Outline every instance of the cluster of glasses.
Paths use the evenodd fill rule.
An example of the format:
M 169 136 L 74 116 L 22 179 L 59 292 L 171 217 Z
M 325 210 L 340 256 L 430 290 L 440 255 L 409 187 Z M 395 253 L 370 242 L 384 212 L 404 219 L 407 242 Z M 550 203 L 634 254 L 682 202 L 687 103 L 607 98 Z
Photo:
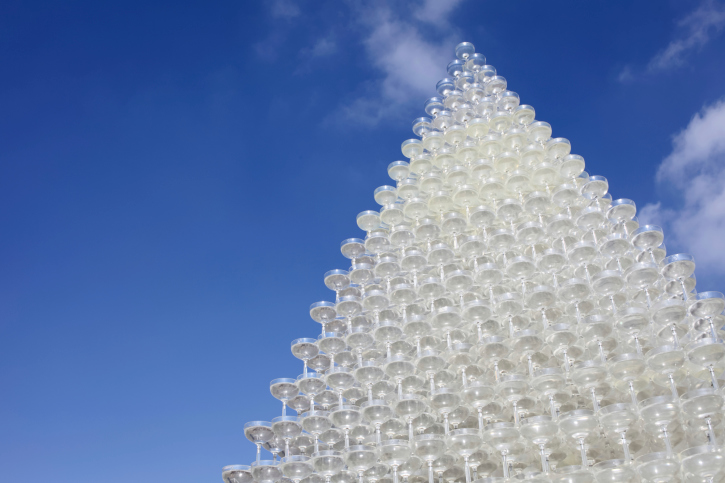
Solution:
M 454 483 L 518 481 L 529 482 L 723 482 L 723 396 L 721 387 L 725 298 L 720 292 L 695 292 L 694 257 L 684 254 L 667 256 L 660 227 L 639 225 L 633 200 L 612 200 L 605 177 L 587 175 L 582 157 L 571 153 L 569 140 L 551 137 L 551 125 L 535 119 L 534 108 L 524 104 L 470 43 L 461 43 L 434 98 L 424 104 L 428 116 L 413 121 L 413 132 L 421 138 L 404 141 L 401 152 L 410 160 L 392 162 L 387 170 L 396 186 L 380 186 L 373 195 L 381 210 L 360 212 L 356 222 L 367 236 L 342 241 L 341 252 L 351 263 L 350 269 L 328 271 L 323 280 L 336 299 L 312 304 L 309 316 L 321 325 L 320 337 L 293 340 L 291 351 L 303 363 L 301 376 L 272 380 L 271 395 L 282 402 L 282 414 L 271 421 L 251 421 L 244 426 L 244 434 L 257 448 L 256 460 L 249 466 L 235 465 L 223 468 L 225 483 L 400 483 Z

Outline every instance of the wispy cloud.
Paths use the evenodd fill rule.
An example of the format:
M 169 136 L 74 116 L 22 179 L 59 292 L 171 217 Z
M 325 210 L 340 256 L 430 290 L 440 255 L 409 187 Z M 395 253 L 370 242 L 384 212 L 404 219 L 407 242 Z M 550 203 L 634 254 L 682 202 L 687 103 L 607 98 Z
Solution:
M 617 76 L 617 80 L 622 83 L 629 83 L 641 77 L 675 69 L 684 66 L 688 57 L 695 52 L 703 47 L 721 32 L 725 25 L 725 5 L 717 0 L 704 0 L 696 9 L 677 22 L 678 35 L 663 49 L 653 56 L 645 66 L 626 65 Z
M 449 15 L 463 0 L 424 0 L 420 6 L 416 8 L 414 14 L 415 18 L 423 22 L 434 24 L 447 24 L 447 20 Z
M 618 82 L 624 83 L 632 81 L 634 78 L 634 74 L 633 74 L 631 66 L 626 65 L 623 69 L 622 69 L 617 78 Z
M 661 202 L 645 206 L 640 212 L 640 222 L 660 224 L 666 229 L 666 243 L 692 253 L 698 262 L 698 272 L 712 275 L 725 274 L 725 260 L 722 255 L 723 243 L 725 239 L 725 98 L 704 108 L 693 117 L 686 128 L 673 137 L 673 151 L 662 161 L 657 173 L 657 183 L 672 192 L 679 201 L 673 207 Z
M 311 57 L 322 57 L 330 55 L 336 53 L 338 49 L 337 44 L 335 40 L 332 36 L 322 38 L 318 39 L 312 47 L 306 51 Z
M 290 0 L 273 0 L 271 3 L 270 12 L 273 17 L 278 18 L 282 18 L 289 19 L 297 17 L 301 14 L 301 10 L 297 4 Z
M 702 47 L 710 41 L 713 36 L 720 32 L 725 24 L 725 6 L 712 0 L 706 0 L 697 9 L 678 22 L 678 27 L 683 31 L 683 35 L 673 41 L 664 49 L 655 55 L 648 64 L 647 68 L 650 72 L 664 70 L 680 66 L 684 64 L 686 56 L 693 51 Z
M 415 11 L 415 17 L 410 10 L 405 12 L 407 20 L 384 4 L 376 4 L 377 8 L 364 10 L 360 18 L 365 34 L 363 42 L 368 58 L 379 74 L 378 78 L 368 85 L 365 94 L 355 99 L 342 108 L 341 115 L 350 121 L 373 126 L 384 119 L 405 114 L 405 108 L 414 102 L 422 104 L 425 98 L 435 94 L 435 85 L 445 74 L 445 66 L 453 57 L 453 48 L 460 39 L 454 38 L 454 30 L 446 24 L 447 17 L 461 0 L 425 0 Z M 433 40 L 423 25 L 413 19 L 428 22 L 437 21 L 442 30 L 437 41 Z

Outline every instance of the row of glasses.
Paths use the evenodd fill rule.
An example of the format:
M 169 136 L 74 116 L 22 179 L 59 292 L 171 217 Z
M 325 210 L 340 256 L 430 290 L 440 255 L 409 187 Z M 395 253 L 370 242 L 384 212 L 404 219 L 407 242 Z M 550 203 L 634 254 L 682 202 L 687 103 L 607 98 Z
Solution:
M 324 285 L 335 293 L 334 302 L 315 302 L 308 312 L 321 329 L 319 337 L 294 339 L 290 351 L 303 364 L 301 376 L 272 380 L 269 392 L 282 403 L 282 416 L 245 424 L 245 436 L 257 446 L 254 464 L 225 467 L 222 478 L 229 483 L 274 482 L 288 479 L 298 483 L 410 482 L 457 481 L 548 481 L 670 481 L 677 475 L 685 481 L 717 481 L 723 466 L 718 437 L 722 429 L 723 335 L 725 296 L 717 292 L 696 292 L 694 257 L 686 254 L 667 255 L 661 228 L 638 223 L 634 201 L 611 198 L 606 178 L 585 173 L 584 158 L 572 153 L 569 140 L 553 137 L 550 124 L 535 119 L 535 114 L 470 44 L 462 43 L 438 88 L 438 96 L 425 103 L 427 117 L 413 121 L 414 138 L 400 147 L 409 161 L 394 161 L 387 168 L 394 185 L 376 188 L 374 198 L 381 208 L 360 213 L 356 222 L 366 236 L 344 240 L 339 248 L 351 267 L 325 272 Z M 263 447 L 274 455 L 270 461 L 260 458 Z M 579 459 L 567 455 L 576 447 Z

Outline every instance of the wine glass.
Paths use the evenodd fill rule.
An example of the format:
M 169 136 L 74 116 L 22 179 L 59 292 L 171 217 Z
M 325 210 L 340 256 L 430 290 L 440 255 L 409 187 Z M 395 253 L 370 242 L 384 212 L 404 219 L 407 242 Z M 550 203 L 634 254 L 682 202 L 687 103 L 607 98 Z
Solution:
M 650 323 L 649 318 L 649 314 L 645 308 L 637 306 L 630 306 L 619 311 L 616 315 L 615 326 L 618 331 L 634 340 L 635 349 L 638 355 L 643 355 L 641 341 L 642 333 L 648 328 Z
M 715 372 L 715 365 L 725 357 L 725 342 L 721 339 L 704 338 L 691 343 L 686 348 L 686 350 L 689 361 L 696 365 L 704 367 L 709 371 L 712 387 L 716 390 L 720 389 Z
M 412 375 L 415 371 L 415 366 L 412 362 L 412 358 L 407 356 L 392 356 L 385 359 L 384 368 L 386 375 L 396 382 L 398 390 L 398 396 L 402 397 L 402 382 L 405 377 Z
M 599 404 L 597 394 L 597 389 L 607 387 L 606 379 L 608 374 L 606 367 L 602 362 L 591 360 L 578 362 L 573 365 L 571 374 L 572 380 L 583 392 L 588 390 L 591 394 L 592 406 L 596 413 L 599 409 Z
M 428 483 L 434 483 L 434 473 L 433 464 L 436 459 L 444 453 L 447 447 L 445 438 L 443 435 L 433 434 L 422 434 L 415 436 L 412 442 L 415 454 L 428 463 Z
M 300 417 L 292 416 L 281 416 L 273 419 L 272 422 L 272 429 L 276 435 L 284 440 L 285 450 L 285 455 L 290 456 L 290 444 L 291 440 L 301 434 L 302 428 Z
M 261 450 L 262 444 L 266 443 L 274 437 L 274 433 L 271 422 L 259 421 L 252 421 L 244 424 L 244 433 L 247 438 L 257 446 L 256 461 L 260 462 Z
M 464 458 L 465 471 L 466 475 L 466 483 L 470 483 L 471 479 L 469 461 L 469 457 L 479 448 L 482 443 L 481 433 L 475 429 L 463 428 L 465 429 L 457 429 L 450 432 L 447 438 L 447 443 L 449 448 Z
M 578 336 L 576 332 L 575 326 L 565 323 L 560 323 L 549 326 L 545 331 L 546 341 L 554 356 L 563 359 L 564 367 L 568 379 L 571 367 L 569 355 L 576 358 L 579 355 L 583 354 L 583 350 L 575 345 L 578 340 Z M 574 352 L 579 354 L 572 354 Z
M 640 413 L 645 426 L 645 430 L 657 434 L 661 434 L 666 447 L 666 452 L 669 456 L 673 454 L 670 438 L 670 433 L 673 426 L 677 421 L 679 414 L 679 400 L 673 396 L 657 396 L 642 401 Z
M 653 225 L 645 225 L 640 227 L 631 234 L 631 241 L 634 247 L 646 252 L 650 255 L 652 263 L 657 264 L 658 262 L 653 253 L 653 249 L 659 246 L 664 241 L 664 235 L 661 227 Z
M 430 391 L 430 399 L 431 407 L 440 413 L 444 419 L 444 431 L 447 436 L 449 433 L 449 426 L 448 415 L 460 405 L 461 401 L 460 395 L 456 392 L 447 388 L 441 388 Z
M 629 460 L 615 459 L 613 460 L 603 461 L 596 464 L 591 468 L 593 472 L 597 482 L 620 483 L 627 483 L 637 481 L 637 475 L 634 469 L 629 465 L 630 461 Z
M 579 444 L 581 455 L 582 467 L 587 468 L 588 463 L 585 444 L 585 440 L 589 437 L 595 434 L 598 428 L 598 422 L 594 411 L 587 409 L 576 409 L 560 415 L 559 422 L 559 426 L 562 432 L 566 435 L 577 441 Z
M 319 439 L 320 435 L 332 427 L 332 422 L 330 418 L 330 413 L 326 411 L 315 411 L 314 410 L 303 414 L 301 418 L 303 431 L 306 431 L 314 436 L 314 451 L 315 453 L 319 451 Z
M 343 469 L 345 465 L 345 460 L 340 452 L 331 450 L 326 450 L 314 453 L 311 458 L 314 469 L 316 473 L 325 478 L 326 483 L 330 483 L 331 477 Z
M 687 449 L 680 454 L 682 469 L 686 481 L 705 481 L 709 483 L 713 483 L 716 477 L 720 477 L 725 467 L 725 455 L 721 446 L 704 445 Z
M 287 456 L 281 460 L 280 465 L 284 476 L 290 479 L 295 483 L 298 483 L 309 476 L 315 471 L 309 457 L 301 455 L 296 455 L 294 456 Z
M 344 289 L 350 286 L 350 279 L 349 274 L 346 270 L 337 269 L 328 271 L 324 275 L 324 282 L 327 288 L 336 292 L 336 301 L 339 297 L 339 292 Z
M 725 308 L 725 295 L 719 292 L 709 291 L 696 294 L 696 299 L 689 308 L 690 313 L 695 317 L 706 319 L 710 328 L 710 337 L 718 339 L 717 332 L 712 318 L 722 313 Z
M 510 342 L 513 353 L 519 354 L 522 360 L 526 357 L 528 368 L 528 372 L 529 376 L 533 375 L 534 369 L 534 365 L 532 357 L 534 353 L 538 352 L 544 345 L 544 341 L 538 331 L 530 329 L 518 331 Z
M 561 404 L 565 400 L 569 398 L 569 395 L 564 389 L 566 382 L 566 377 L 563 371 L 557 367 L 545 368 L 538 370 L 533 374 L 533 378 L 531 382 L 531 387 L 535 390 L 542 396 L 547 398 L 549 402 L 550 417 L 555 421 L 558 419 L 557 407 L 557 403 Z
M 601 408 L 598 415 L 601 426 L 607 432 L 621 436 L 621 442 L 624 454 L 624 460 L 628 465 L 631 460 L 631 457 L 628 444 L 626 437 L 626 433 L 630 428 L 638 419 L 638 415 L 636 406 L 628 403 L 617 403 Z
M 310 307 L 310 315 L 312 319 L 321 324 L 323 335 L 325 332 L 325 325 L 337 317 L 337 313 L 335 308 L 336 304 L 331 302 L 323 301 L 313 303 Z
M 343 430 L 345 441 L 345 449 L 349 448 L 349 440 L 350 430 L 361 422 L 362 418 L 362 412 L 360 411 L 360 407 L 353 405 L 340 405 L 331 412 L 330 417 L 331 420 L 336 427 Z
M 640 377 L 645 371 L 647 367 L 644 358 L 639 353 L 622 353 L 610 359 L 607 364 L 609 373 L 615 381 L 620 381 L 625 385 L 629 391 L 632 403 L 636 409 L 637 403 L 635 384 L 641 388 L 646 385 L 646 381 L 642 381 Z
M 354 472 L 358 475 L 359 483 L 363 483 L 363 474 L 377 462 L 377 455 L 374 448 L 366 445 L 356 445 L 348 447 L 343 455 L 348 469 Z
M 478 426 L 480 431 L 483 432 L 483 421 L 484 417 L 483 413 L 483 409 L 494 397 L 494 388 L 483 382 L 476 381 L 463 390 L 463 398 L 465 403 L 475 408 L 478 414 Z
M 393 483 L 398 483 L 398 468 L 408 460 L 412 452 L 411 447 L 408 441 L 396 439 L 390 439 L 382 442 L 378 447 L 380 460 L 384 463 L 390 466 L 393 470 Z
M 292 341 L 291 346 L 292 354 L 297 358 L 303 361 L 303 374 L 307 374 L 308 365 L 308 361 L 319 353 L 319 349 L 316 344 L 316 339 L 308 338 L 300 338 Z
M 665 345 L 655 348 L 649 351 L 646 355 L 646 360 L 648 367 L 657 373 L 668 377 L 673 398 L 678 398 L 679 396 L 673 374 L 685 364 L 685 353 L 681 350 L 674 346 Z
M 405 394 L 394 403 L 395 413 L 407 423 L 408 427 L 408 433 L 409 441 L 413 441 L 414 434 L 413 425 L 413 420 L 427 409 L 427 405 L 422 396 L 415 394 Z
M 643 455 L 639 457 L 634 461 L 637 468 L 637 472 L 644 481 L 654 483 L 666 483 L 676 481 L 676 477 L 679 473 L 680 467 L 680 461 L 672 455 L 664 452 L 656 452 Z
M 499 397 L 503 400 L 510 402 L 512 405 L 512 410 L 516 427 L 518 427 L 520 417 L 518 407 L 518 402 L 528 395 L 529 387 L 527 377 L 519 374 L 511 374 L 502 377 L 497 387 Z
M 310 372 L 301 375 L 296 379 L 298 390 L 310 397 L 310 408 L 314 410 L 315 406 L 315 397 L 326 390 L 327 385 L 322 375 L 314 372 Z
M 683 299 L 687 299 L 687 295 L 689 292 L 686 287 L 684 281 L 694 273 L 695 269 L 695 265 L 694 256 L 687 254 L 676 254 L 666 257 L 662 262 L 663 266 L 662 270 L 662 274 L 665 279 L 673 280 L 680 284 L 682 291 L 682 295 Z
M 658 335 L 669 340 L 672 340 L 672 344 L 675 348 L 679 348 L 679 340 L 680 336 L 686 329 L 678 327 L 686 319 L 687 315 L 685 304 L 682 300 L 674 299 L 669 299 L 657 303 L 651 308 L 652 320 L 657 325 L 664 328 Z M 672 337 L 664 335 L 668 329 Z
M 254 479 L 251 471 L 251 467 L 246 465 L 229 465 L 222 468 L 222 476 L 224 483 L 253 483 Z
M 502 461 L 502 466 L 504 478 L 508 479 L 510 475 L 507 460 L 507 456 L 510 450 L 514 448 L 518 442 L 520 434 L 515 424 L 510 422 L 499 422 L 490 424 L 485 427 L 483 435 L 485 442 L 501 453 Z
M 434 378 L 436 373 L 445 367 L 446 362 L 444 358 L 440 356 L 440 352 L 432 349 L 430 350 L 425 350 L 420 353 L 416 360 L 416 368 L 430 380 L 430 390 L 431 392 L 435 390 L 435 383 Z
M 499 383 L 500 379 L 499 363 L 507 357 L 511 351 L 507 343 L 509 341 L 505 338 L 500 336 L 491 336 L 481 340 L 481 344 L 479 350 L 479 354 L 484 361 L 489 364 L 493 364 L 495 381 Z
M 380 367 L 376 361 L 363 361 L 357 365 L 357 366 L 354 370 L 354 376 L 358 383 L 367 388 L 368 397 L 368 401 L 373 401 L 373 393 L 372 389 L 374 384 L 382 380 L 385 375 L 385 371 Z
M 542 472 L 549 474 L 549 469 L 545 449 L 546 445 L 555 438 L 558 432 L 558 426 L 554 418 L 550 416 L 533 416 L 522 420 L 519 431 L 523 437 L 539 447 Z
M 688 417 L 685 420 L 689 426 L 695 427 L 698 430 L 704 430 L 709 445 L 717 445 L 717 441 L 713 426 L 713 419 L 717 422 L 722 421 L 723 397 L 713 388 L 703 388 L 690 391 L 684 394 L 681 398 L 681 404 L 683 413 Z
M 255 482 L 262 483 L 274 483 L 283 478 L 283 474 L 278 461 L 262 460 L 253 462 L 251 466 L 252 473 Z

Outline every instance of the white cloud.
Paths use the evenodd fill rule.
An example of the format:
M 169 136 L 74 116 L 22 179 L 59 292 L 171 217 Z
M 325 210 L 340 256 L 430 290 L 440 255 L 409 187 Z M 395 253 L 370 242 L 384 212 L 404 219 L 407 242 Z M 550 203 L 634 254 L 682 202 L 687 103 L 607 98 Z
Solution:
M 713 35 L 719 32 L 725 25 L 725 7 L 713 0 L 706 0 L 693 12 L 677 23 L 682 30 L 684 35 L 670 42 L 668 46 L 652 58 L 647 67 L 650 72 L 665 70 L 683 65 L 686 57 L 689 53 L 707 44 Z
M 414 13 L 415 18 L 421 21 L 433 24 L 437 24 L 441 23 L 446 24 L 448 16 L 454 8 L 455 9 L 462 0 L 424 0 L 421 6 L 416 9 Z
M 453 37 L 453 29 L 445 23 L 446 17 L 461 0 L 426 0 L 420 9 L 414 10 L 421 20 L 432 21 L 436 18 L 443 31 L 444 39 L 436 41 L 431 40 L 431 35 L 414 22 L 404 20 L 384 4 L 377 4 L 375 8 L 365 8 L 359 17 L 366 33 L 363 42 L 369 60 L 381 75 L 378 79 L 367 85 L 366 94 L 358 98 L 341 108 L 341 113 L 346 120 L 371 125 L 391 116 L 405 115 L 405 108 L 415 103 L 422 105 L 427 98 L 435 95 L 435 84 L 446 75 L 445 67 L 454 57 L 453 48 L 460 40 Z
M 311 49 L 309 49 L 309 55 L 313 57 L 321 57 L 333 54 L 337 51 L 337 44 L 332 37 L 326 37 L 324 38 L 318 39 Z
M 274 0 L 271 5 L 270 11 L 273 17 L 290 19 L 299 16 L 301 13 L 299 6 L 293 2 L 289 0 Z
M 658 224 L 664 227 L 668 246 L 684 250 L 694 255 L 698 265 L 698 273 L 715 274 L 725 274 L 725 98 L 705 108 L 694 116 L 686 128 L 673 137 L 673 151 L 663 160 L 658 170 L 657 181 L 662 187 L 673 191 L 679 201 L 676 206 L 664 207 L 662 203 L 648 204 L 639 213 L 640 222 Z
M 632 81 L 634 77 L 631 66 L 625 66 L 620 72 L 617 78 L 618 82 L 624 83 Z

